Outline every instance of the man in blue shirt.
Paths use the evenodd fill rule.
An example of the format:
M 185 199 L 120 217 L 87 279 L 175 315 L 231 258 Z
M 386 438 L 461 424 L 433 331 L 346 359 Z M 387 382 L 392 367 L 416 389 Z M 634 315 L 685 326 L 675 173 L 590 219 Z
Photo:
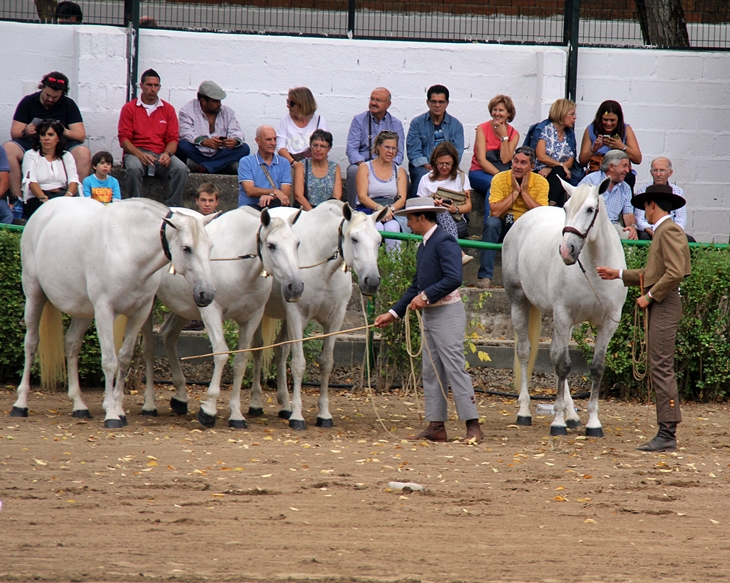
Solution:
M 356 176 L 359 165 L 374 158 L 372 151 L 373 145 L 378 134 L 383 131 L 394 131 L 398 136 L 399 150 L 394 159 L 394 164 L 401 166 L 404 157 L 405 137 L 402 122 L 390 114 L 388 110 L 391 104 L 391 94 L 385 87 L 378 87 L 371 92 L 368 110 L 355 116 L 352 120 L 348 134 L 346 152 L 350 165 L 348 166 L 346 188 L 348 202 L 353 209 L 357 203 L 356 182 Z
M 407 153 L 409 160 L 409 170 L 411 181 L 411 187 L 409 193 L 409 199 L 417 196 L 418 186 L 422 177 L 433 169 L 430 164 L 430 157 L 437 143 L 446 141 L 452 143 L 456 147 L 460 160 L 464 149 L 464 134 L 461 122 L 446 112 L 449 102 L 449 91 L 444 85 L 434 85 L 428 89 L 426 101 L 429 111 L 413 119 L 410 124 L 407 139 Z
M 260 210 L 267 207 L 289 206 L 292 177 L 291 179 L 291 165 L 287 160 L 276 154 L 276 130 L 270 126 L 264 125 L 257 128 L 255 141 L 258 147 L 258 152 L 240 159 L 238 171 L 239 191 L 238 206 L 250 206 Z

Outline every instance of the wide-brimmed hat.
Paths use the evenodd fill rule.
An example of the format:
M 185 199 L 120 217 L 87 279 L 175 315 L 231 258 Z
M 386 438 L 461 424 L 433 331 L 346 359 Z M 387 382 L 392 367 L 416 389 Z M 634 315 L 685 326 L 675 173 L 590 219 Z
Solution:
M 201 83 L 199 87 L 198 92 L 201 96 L 216 100 L 221 100 L 225 98 L 227 94 L 222 88 L 213 81 L 208 80 Z
M 436 213 L 445 212 L 449 210 L 442 206 L 436 206 L 433 199 L 429 197 L 417 197 L 407 200 L 404 208 L 395 212 L 395 216 L 406 216 L 415 213 L 434 212 Z
M 644 205 L 647 200 L 655 200 L 660 198 L 670 201 L 672 205 L 672 210 L 676 210 L 682 207 L 687 203 L 683 196 L 676 195 L 670 185 L 662 185 L 652 184 L 646 188 L 645 192 L 635 195 L 631 200 L 631 204 L 638 209 L 643 209 Z

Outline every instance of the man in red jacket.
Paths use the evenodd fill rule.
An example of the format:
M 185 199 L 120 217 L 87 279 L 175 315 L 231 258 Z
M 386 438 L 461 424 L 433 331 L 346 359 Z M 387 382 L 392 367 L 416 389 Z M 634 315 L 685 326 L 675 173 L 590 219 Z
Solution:
M 118 133 L 120 144 L 124 152 L 127 194 L 132 197 L 142 197 L 142 179 L 145 174 L 169 179 L 169 195 L 165 203 L 169 206 L 182 206 L 183 194 L 189 174 L 187 166 L 175 156 L 179 138 L 177 114 L 173 106 L 157 97 L 161 86 L 159 74 L 151 68 L 142 74 L 140 83 L 141 95 L 123 106 L 118 125 Z

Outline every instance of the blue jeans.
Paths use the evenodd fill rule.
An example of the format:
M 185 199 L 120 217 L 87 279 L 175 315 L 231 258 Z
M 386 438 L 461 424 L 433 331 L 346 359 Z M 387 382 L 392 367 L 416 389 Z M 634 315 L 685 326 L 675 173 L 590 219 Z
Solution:
M 5 224 L 13 224 L 14 216 L 13 210 L 9 206 L 6 195 L 0 199 L 0 223 Z
M 490 216 L 485 218 L 482 239 L 483 242 L 496 243 L 502 242 L 506 234 L 512 226 L 505 223 L 504 219 L 499 217 Z M 496 250 L 482 250 L 480 254 L 480 266 L 478 272 L 478 278 L 481 279 L 487 278 L 492 279 L 493 275 Z
M 472 190 L 484 195 L 484 213 L 483 228 L 486 228 L 486 220 L 489 215 L 489 196 L 493 175 L 490 174 L 482 170 L 474 170 L 469 172 L 469 180 L 472 187 Z
M 233 163 L 238 163 L 241 158 L 250 155 L 250 148 L 248 144 L 244 143 L 237 147 L 231 149 L 225 148 L 221 149 L 211 157 L 203 156 L 195 145 L 182 139 L 178 144 L 178 150 L 177 155 L 182 162 L 186 162 L 188 158 L 201 165 L 211 174 L 219 173 Z

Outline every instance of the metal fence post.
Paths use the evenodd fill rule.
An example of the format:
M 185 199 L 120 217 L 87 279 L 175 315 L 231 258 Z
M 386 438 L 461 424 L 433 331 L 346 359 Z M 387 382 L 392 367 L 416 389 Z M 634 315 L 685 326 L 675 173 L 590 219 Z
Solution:
M 139 46 L 139 32 L 140 4 L 141 0 L 124 0 L 124 24 L 127 30 L 127 56 L 128 66 L 127 89 L 127 101 L 134 99 L 137 95 L 138 58 Z
M 348 38 L 352 39 L 354 35 L 355 21 L 355 0 L 349 0 L 348 5 L 348 17 L 347 34 Z
M 564 42 L 568 47 L 568 58 L 566 74 L 566 85 L 565 94 L 566 98 L 575 101 L 576 96 L 578 56 L 579 38 L 580 8 L 580 0 L 565 0 L 564 9 Z

